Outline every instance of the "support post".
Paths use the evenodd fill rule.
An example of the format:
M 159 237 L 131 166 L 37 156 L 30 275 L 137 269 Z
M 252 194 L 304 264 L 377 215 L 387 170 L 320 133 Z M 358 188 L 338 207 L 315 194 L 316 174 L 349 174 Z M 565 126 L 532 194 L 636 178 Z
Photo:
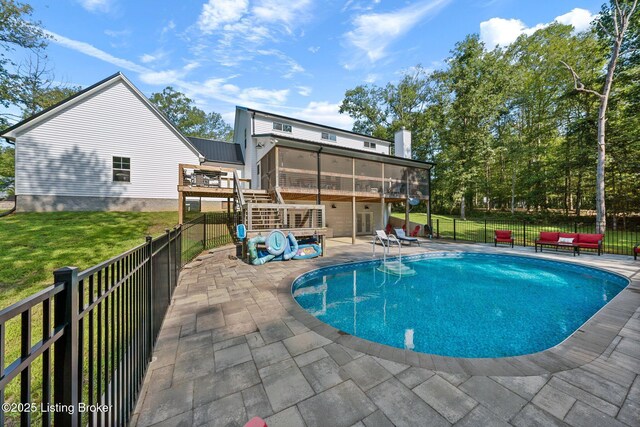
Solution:
M 64 333 L 54 346 L 54 403 L 78 409 L 79 398 L 78 379 L 78 341 L 79 294 L 78 267 L 65 267 L 54 271 L 54 282 L 60 286 L 64 286 L 64 290 L 55 296 L 54 311 L 54 323 L 56 328 L 64 326 Z M 66 411 L 56 411 L 54 415 L 54 426 L 74 427 L 78 426 L 78 412 L 70 413 Z
M 405 200 L 405 217 L 406 233 L 410 233 L 410 210 L 409 199 L 407 195 L 407 197 Z
M 356 214 L 356 197 L 352 195 L 352 244 L 356 244 L 356 221 L 357 223 Z
M 386 206 L 384 194 L 383 194 L 381 198 L 381 207 L 380 211 L 381 219 L 381 224 L 380 229 L 385 229 L 386 227 L 386 223 L 385 219 L 386 213 Z
M 427 222 L 430 228 L 432 233 L 433 233 L 432 221 L 431 210 L 431 169 L 428 169 L 428 190 L 427 211 Z
M 317 191 L 316 204 L 319 205 L 321 204 L 321 158 L 320 154 L 322 150 L 322 146 L 316 154 L 317 156 Z
M 178 221 L 179 225 L 184 223 L 184 219 L 185 199 L 183 191 L 179 191 L 178 194 L 178 201 L 179 207 L 178 212 L 179 216 Z

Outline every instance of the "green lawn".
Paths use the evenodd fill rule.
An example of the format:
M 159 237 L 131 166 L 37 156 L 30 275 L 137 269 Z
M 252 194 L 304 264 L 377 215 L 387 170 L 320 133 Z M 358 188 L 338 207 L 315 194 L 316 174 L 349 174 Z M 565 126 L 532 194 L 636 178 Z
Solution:
M 0 309 L 5 307 L 51 284 L 53 280 L 53 271 L 57 268 L 70 265 L 85 269 L 110 258 L 143 242 L 146 235 L 157 235 L 163 232 L 165 228 L 174 226 L 177 222 L 177 212 L 56 212 L 54 213 L 29 213 L 15 214 L 0 219 Z
M 76 266 L 82 270 L 106 260 L 142 243 L 147 235 L 157 236 L 177 223 L 177 212 L 69 212 L 65 213 L 34 213 L 16 214 L 0 219 L 0 310 L 52 284 L 54 269 L 65 266 Z M 11 361 L 19 357 L 21 328 L 18 317 L 6 323 L 6 360 Z M 41 398 L 42 361 L 39 357 L 32 365 L 32 401 L 39 402 Z M 32 345 L 42 337 L 42 309 L 39 304 L 32 310 Z M 6 387 L 5 398 L 6 402 L 16 401 L 19 397 L 19 376 Z M 6 425 L 19 425 L 16 413 L 7 414 Z M 33 417 L 36 422 L 41 416 L 37 412 Z
M 540 231 L 555 231 L 574 232 L 574 224 L 571 220 L 556 224 L 552 223 L 545 224 L 527 223 L 525 236 L 522 226 L 523 222 L 522 218 L 512 220 L 505 218 L 488 219 L 485 231 L 485 220 L 472 218 L 467 220 L 456 219 L 456 239 L 477 242 L 484 242 L 493 243 L 494 229 L 508 229 L 512 230 L 516 245 L 522 246 L 526 239 L 526 246 L 532 246 Z M 632 255 L 632 247 L 640 240 L 640 233 L 629 231 L 614 231 L 609 229 L 605 234 L 604 247 L 605 252 L 619 254 Z M 452 239 L 454 235 L 453 222 L 454 216 L 432 215 L 432 225 L 434 233 L 438 232 L 442 238 Z M 420 224 L 426 224 L 428 216 L 424 213 L 410 213 L 410 221 Z M 578 225 L 577 231 L 584 233 L 593 233 L 593 220 L 588 223 Z M 404 219 L 404 213 L 392 213 L 393 217 Z

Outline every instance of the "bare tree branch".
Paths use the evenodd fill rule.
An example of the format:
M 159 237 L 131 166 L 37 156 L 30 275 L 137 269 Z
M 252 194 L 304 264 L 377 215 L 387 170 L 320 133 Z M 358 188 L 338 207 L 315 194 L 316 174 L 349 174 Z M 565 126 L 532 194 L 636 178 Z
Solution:
M 587 89 L 581 81 L 580 78 L 573 68 L 563 61 L 559 61 L 571 72 L 574 82 L 574 87 L 576 91 L 592 94 L 598 96 L 601 100 L 604 96 L 600 93 L 591 89 Z

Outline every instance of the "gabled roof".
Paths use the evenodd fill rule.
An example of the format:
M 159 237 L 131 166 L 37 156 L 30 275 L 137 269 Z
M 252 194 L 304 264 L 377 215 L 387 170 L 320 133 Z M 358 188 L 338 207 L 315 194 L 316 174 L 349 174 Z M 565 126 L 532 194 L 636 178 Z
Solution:
M 203 157 L 192 144 L 162 112 L 120 72 L 118 72 L 82 90 L 54 105 L 4 130 L 0 136 L 1 137 L 14 141 L 18 134 L 58 113 L 67 108 L 85 99 L 90 97 L 104 88 L 112 85 L 119 81 L 126 85 L 173 133 L 195 154 L 200 157 Z
M 379 138 L 368 135 L 347 130 L 325 125 L 304 120 L 285 116 L 273 113 L 262 111 L 240 106 L 236 106 L 236 109 L 246 110 L 247 111 L 256 113 L 267 116 L 281 119 L 286 120 L 292 122 L 296 122 L 334 131 L 351 135 L 355 135 L 359 137 L 383 142 L 387 144 L 394 144 L 394 142 L 389 140 Z
M 187 137 L 192 144 L 204 157 L 206 161 L 225 163 L 244 165 L 244 161 L 241 146 L 238 144 L 222 141 L 193 137 Z

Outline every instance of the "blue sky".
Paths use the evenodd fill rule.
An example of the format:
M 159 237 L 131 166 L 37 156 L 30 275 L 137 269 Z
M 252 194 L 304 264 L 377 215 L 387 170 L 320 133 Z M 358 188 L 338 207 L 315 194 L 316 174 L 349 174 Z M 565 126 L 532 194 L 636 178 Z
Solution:
M 348 117 L 337 113 L 345 90 L 364 83 L 384 84 L 399 79 L 403 72 L 418 64 L 430 69 L 440 67 L 454 45 L 469 33 L 479 33 L 488 46 L 508 44 L 523 32 L 530 32 L 555 20 L 583 29 L 599 10 L 603 0 L 435 0 L 413 1 L 357 0 L 192 0 L 186 1 L 108 0 L 33 0 L 34 15 L 53 37 L 47 52 L 57 80 L 83 86 L 89 85 L 117 71 L 123 71 L 147 96 L 171 85 L 196 100 L 201 109 L 219 112 L 232 125 L 235 105 L 248 106 L 349 129 L 352 123 Z

